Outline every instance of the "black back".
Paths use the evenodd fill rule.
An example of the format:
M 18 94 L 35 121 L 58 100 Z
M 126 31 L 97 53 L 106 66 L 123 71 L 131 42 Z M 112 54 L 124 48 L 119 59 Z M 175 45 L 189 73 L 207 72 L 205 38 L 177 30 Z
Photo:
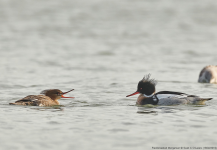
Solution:
M 173 94 L 180 95 L 184 94 L 187 95 L 187 94 L 179 92 L 167 91 L 159 91 L 161 92 L 157 92 L 156 95 L 159 94 Z

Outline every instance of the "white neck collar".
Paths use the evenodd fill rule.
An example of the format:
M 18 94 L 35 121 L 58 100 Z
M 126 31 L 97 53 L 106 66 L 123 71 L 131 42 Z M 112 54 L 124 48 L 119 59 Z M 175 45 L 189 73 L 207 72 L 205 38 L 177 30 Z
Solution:
M 145 94 L 142 94 L 146 97 L 151 97 L 155 94 L 154 93 L 150 95 L 149 96 Z

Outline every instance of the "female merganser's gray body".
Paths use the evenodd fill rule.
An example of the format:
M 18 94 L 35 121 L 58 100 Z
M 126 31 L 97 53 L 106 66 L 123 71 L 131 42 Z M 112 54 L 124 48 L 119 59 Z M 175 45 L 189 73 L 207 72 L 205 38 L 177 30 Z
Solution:
M 40 94 L 44 94 L 42 95 L 29 95 L 13 103 L 8 103 L 11 105 L 22 105 L 39 106 L 49 106 L 60 105 L 59 101 L 58 100 L 58 99 L 63 98 L 75 98 L 73 97 L 68 97 L 62 96 L 65 94 L 70 92 L 74 90 L 73 88 L 72 90 L 65 92 L 60 91 L 62 90 L 56 89 L 48 89 L 50 90 L 45 90 L 40 93 Z
M 197 104 L 195 105 L 205 104 L 205 101 L 213 99 L 211 98 L 201 98 L 198 96 L 185 94 L 185 93 L 169 91 L 163 91 L 155 93 L 155 87 L 157 83 L 157 81 L 153 79 L 150 79 L 150 74 L 146 76 L 138 83 L 137 91 L 134 93 L 127 96 L 128 97 L 136 94 L 140 94 L 137 100 L 136 104 L 139 105 L 144 105 L 148 104 L 157 105 L 171 105 L 190 104 Z
M 217 66 L 211 65 L 204 67 L 201 71 L 199 75 L 199 77 L 198 82 L 205 83 L 217 83 Z

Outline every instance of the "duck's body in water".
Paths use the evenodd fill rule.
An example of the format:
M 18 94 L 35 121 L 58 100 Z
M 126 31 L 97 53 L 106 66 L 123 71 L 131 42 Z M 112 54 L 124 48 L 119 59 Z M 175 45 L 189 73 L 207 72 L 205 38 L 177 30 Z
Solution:
M 65 92 L 60 91 L 62 90 L 56 89 L 48 89 L 50 90 L 45 90 L 40 93 L 40 94 L 44 94 L 42 95 L 29 95 L 19 100 L 14 102 L 15 103 L 8 103 L 11 105 L 22 105 L 39 106 L 49 106 L 60 105 L 59 101 L 57 101 L 61 98 L 75 98 L 73 97 L 68 97 L 62 96 L 65 94 L 70 92 L 75 89 L 72 89 L 72 90 Z
M 157 81 L 153 79 L 150 79 L 150 74 L 146 76 L 138 83 L 137 91 L 134 93 L 127 96 L 127 97 L 132 96 L 136 94 L 140 94 L 137 100 L 136 104 L 139 105 L 144 105 L 148 104 L 157 105 L 171 105 L 190 104 L 197 104 L 195 105 L 201 104 L 205 104 L 205 101 L 213 99 L 211 98 L 201 98 L 198 96 L 185 94 L 185 93 L 169 91 L 163 91 L 155 93 L 155 87 L 157 83 Z
M 217 83 L 217 66 L 213 65 L 209 65 L 209 66 L 204 67 L 201 71 L 199 75 L 198 82 L 203 83 Z

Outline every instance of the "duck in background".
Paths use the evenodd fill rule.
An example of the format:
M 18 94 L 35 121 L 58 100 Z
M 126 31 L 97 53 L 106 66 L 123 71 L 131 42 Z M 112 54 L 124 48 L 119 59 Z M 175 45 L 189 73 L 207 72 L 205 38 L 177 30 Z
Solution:
M 73 97 L 66 97 L 64 96 L 65 94 L 70 92 L 74 90 L 75 89 L 70 90 L 66 92 L 62 92 L 61 90 L 57 89 L 47 89 L 49 90 L 45 90 L 40 93 L 41 94 L 43 95 L 29 95 L 13 103 L 8 103 L 11 105 L 21 105 L 38 106 L 49 106 L 60 105 L 59 101 L 57 101 L 61 98 L 75 98 Z
M 139 105 L 144 105 L 148 104 L 157 105 L 171 105 L 190 104 L 203 105 L 207 101 L 213 99 L 211 98 L 201 98 L 198 96 L 185 94 L 185 93 L 170 91 L 162 91 L 155 93 L 155 87 L 157 83 L 158 82 L 154 79 L 150 79 L 150 74 L 148 74 L 140 81 L 139 82 L 137 87 L 137 91 L 125 97 L 127 97 L 132 96 L 137 94 L 141 94 L 138 97 L 136 104 Z
M 217 66 L 213 65 L 209 65 L 209 66 L 204 67 L 201 71 L 199 75 L 199 77 L 198 82 L 203 83 L 217 83 Z

